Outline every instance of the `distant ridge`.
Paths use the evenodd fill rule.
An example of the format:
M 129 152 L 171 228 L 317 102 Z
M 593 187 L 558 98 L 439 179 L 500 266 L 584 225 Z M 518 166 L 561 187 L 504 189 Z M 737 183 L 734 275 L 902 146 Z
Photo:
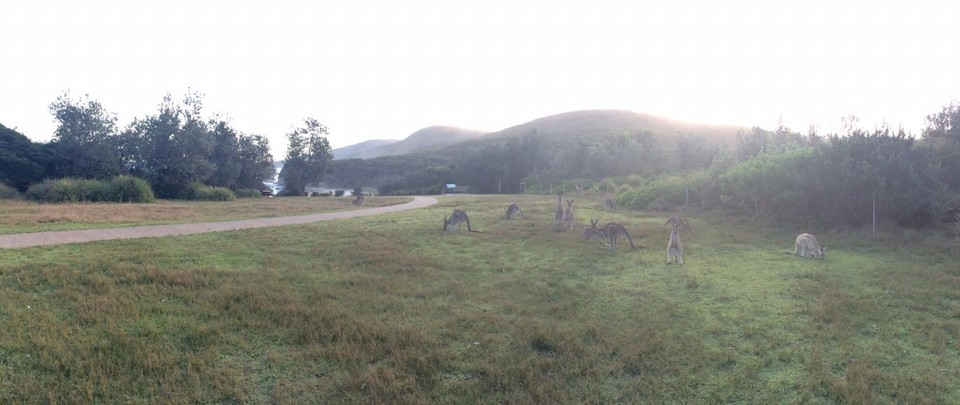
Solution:
M 665 137 L 693 134 L 730 146 L 735 146 L 737 133 L 749 130 L 751 128 L 726 125 L 698 124 L 675 119 L 623 110 L 602 110 L 598 109 L 566 112 L 540 118 L 491 133 L 446 126 L 431 126 L 415 132 L 402 141 L 388 140 L 377 140 L 367 141 L 333 150 L 335 159 L 363 158 L 367 159 L 385 156 L 398 155 L 442 149 L 466 141 L 489 139 L 512 136 L 525 136 L 534 133 L 558 140 L 574 137 L 586 137 L 616 133 L 626 133 L 642 131 Z
M 334 149 L 332 151 L 335 159 L 363 158 L 376 157 L 370 152 L 382 147 L 399 142 L 399 140 L 388 139 L 383 139 L 381 140 L 369 140 L 343 147 Z
M 737 132 L 748 129 L 744 127 L 690 123 L 674 119 L 622 110 L 582 110 L 557 114 L 537 119 L 492 133 L 490 137 L 525 135 L 535 131 L 542 134 L 551 134 L 560 138 L 572 136 L 591 136 L 622 132 L 646 131 L 662 136 L 693 134 L 709 138 L 724 144 L 735 144 Z
M 486 132 L 446 126 L 431 126 L 417 131 L 400 141 L 378 141 L 384 144 L 371 147 L 364 145 L 371 141 L 362 142 L 358 144 L 332 150 L 335 159 L 360 158 L 366 159 L 384 156 L 399 155 L 438 149 L 465 141 L 479 138 L 487 133 Z M 355 152 L 354 147 L 359 148 L 360 152 Z

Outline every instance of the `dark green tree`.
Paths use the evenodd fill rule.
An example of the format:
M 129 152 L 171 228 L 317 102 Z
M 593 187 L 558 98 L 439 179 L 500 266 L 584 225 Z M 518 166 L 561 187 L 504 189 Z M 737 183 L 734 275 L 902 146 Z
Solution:
M 243 188 L 262 189 L 264 181 L 272 180 L 275 176 L 273 163 L 274 163 L 270 150 L 269 142 L 267 138 L 261 135 L 244 135 L 239 137 L 238 144 L 239 148 L 238 153 L 239 171 L 235 185 L 238 188 Z
M 236 131 L 226 122 L 222 121 L 211 122 L 212 130 L 212 137 L 213 145 L 209 159 L 213 166 L 213 171 L 211 175 L 207 180 L 207 185 L 236 189 L 241 170 L 241 163 L 239 159 L 239 137 Z
M 122 164 L 114 152 L 117 148 L 117 138 L 116 117 L 104 109 L 100 103 L 87 95 L 80 99 L 74 101 L 68 93 L 64 93 L 48 107 L 59 123 L 50 146 L 53 156 L 52 177 L 111 178 L 121 173 Z
M 156 115 L 134 121 L 129 130 L 137 145 L 137 157 L 129 164 L 134 168 L 133 173 L 148 180 L 159 198 L 179 198 L 186 191 L 189 184 L 196 182 L 204 183 L 214 171 L 214 165 L 209 159 L 215 142 L 212 135 L 200 115 L 202 105 L 199 94 L 193 93 L 186 96 L 183 104 L 175 104 L 169 94 L 164 97 Z
M 42 145 L 33 143 L 25 136 L 0 124 L 0 182 L 17 189 L 22 192 L 26 190 L 29 186 L 42 180 L 45 174 L 45 168 L 50 160 L 48 149 Z
M 328 129 L 317 120 L 312 118 L 306 118 L 303 127 L 297 128 L 287 135 L 288 143 L 288 150 L 281 175 L 283 179 L 286 195 L 300 195 L 304 193 L 306 186 L 318 184 L 332 168 L 333 157 L 327 136 L 329 134 Z

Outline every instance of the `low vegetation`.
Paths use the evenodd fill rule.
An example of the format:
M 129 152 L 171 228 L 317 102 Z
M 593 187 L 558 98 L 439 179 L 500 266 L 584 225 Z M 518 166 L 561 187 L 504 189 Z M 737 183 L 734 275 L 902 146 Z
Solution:
M 119 176 L 111 180 L 77 179 L 70 178 L 46 180 L 40 183 L 35 184 L 28 189 L 25 194 L 27 198 L 35 201 L 49 203 L 103 202 L 126 203 L 148 203 L 153 202 L 155 197 L 148 183 L 140 178 L 125 176 Z
M 683 216 L 691 228 L 683 231 L 684 266 L 666 265 L 665 216 L 633 210 L 603 211 L 602 198 L 581 197 L 575 202 L 581 226 L 590 218 L 624 223 L 638 247 L 609 251 L 552 226 L 556 198 L 537 196 L 441 197 L 438 205 L 423 210 L 306 225 L 156 239 L 131 240 L 0 251 L 0 402 L 247 402 L 251 403 L 344 402 L 411 403 L 732 403 L 960 403 L 960 270 L 955 236 L 942 231 L 897 230 L 871 239 L 866 233 L 772 227 L 715 212 Z M 812 232 L 829 251 L 825 261 L 792 257 L 794 238 L 801 232 Z M 441 219 L 453 209 L 465 209 L 479 233 L 441 232 Z M 515 201 L 523 207 L 525 219 L 506 220 L 505 207 Z

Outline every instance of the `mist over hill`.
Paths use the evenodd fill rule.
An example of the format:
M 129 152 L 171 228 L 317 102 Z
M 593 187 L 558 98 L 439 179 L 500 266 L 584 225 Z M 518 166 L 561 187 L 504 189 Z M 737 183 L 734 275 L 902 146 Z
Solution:
M 553 115 L 537 119 L 495 132 L 490 136 L 513 136 L 537 132 L 560 138 L 601 136 L 616 133 L 645 131 L 658 135 L 686 135 L 693 134 L 726 144 L 736 143 L 736 133 L 749 129 L 745 127 L 691 123 L 679 120 L 647 114 L 621 110 L 582 110 Z
M 375 149 L 381 156 L 367 159 L 337 159 L 333 173 L 324 179 L 326 184 L 336 187 L 372 186 L 384 193 L 410 192 L 434 194 L 441 183 L 469 184 L 476 192 L 517 192 L 524 181 L 549 182 L 572 178 L 599 179 L 633 174 L 648 175 L 678 170 L 689 170 L 707 166 L 720 150 L 734 148 L 739 135 L 750 129 L 743 127 L 692 124 L 677 120 L 620 110 L 585 110 L 558 114 L 537 119 L 488 134 L 447 127 L 429 127 L 414 134 L 403 141 Z M 456 131 L 464 131 L 465 136 L 453 136 Z
M 383 156 L 400 155 L 431 150 L 441 148 L 483 136 L 485 132 L 447 126 L 431 126 L 417 131 L 400 141 L 390 140 L 379 140 L 367 141 L 341 148 L 333 149 L 335 159 L 361 158 L 366 159 Z
M 381 156 L 374 151 L 385 146 L 400 142 L 399 140 L 389 139 L 382 139 L 380 140 L 368 140 L 355 144 L 339 148 L 336 148 L 332 150 L 335 159 L 364 158 L 371 158 Z

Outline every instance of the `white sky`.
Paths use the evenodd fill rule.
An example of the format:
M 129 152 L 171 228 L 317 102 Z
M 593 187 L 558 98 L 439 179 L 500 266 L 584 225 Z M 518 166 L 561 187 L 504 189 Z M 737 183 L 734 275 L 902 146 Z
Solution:
M 179 1 L 30 1 L 5 2 L 0 8 L 0 122 L 38 141 L 48 141 L 57 125 L 47 107 L 66 90 L 77 100 L 86 93 L 117 115 L 122 129 L 136 117 L 152 116 L 165 93 L 181 100 L 188 87 L 203 94 L 205 116 L 226 115 L 239 132 L 269 136 L 276 159 L 285 155 L 285 134 L 311 116 L 330 128 L 330 143 L 336 148 L 369 139 L 401 139 L 421 128 L 439 124 L 492 132 L 548 115 L 583 109 L 622 109 L 696 122 L 776 128 L 779 122 L 803 134 L 813 124 L 823 133 L 840 131 L 841 119 L 854 114 L 863 128 L 872 129 L 885 122 L 918 135 L 928 116 L 960 98 L 960 55 L 956 25 L 960 1 L 581 1 L 363 1 Z

